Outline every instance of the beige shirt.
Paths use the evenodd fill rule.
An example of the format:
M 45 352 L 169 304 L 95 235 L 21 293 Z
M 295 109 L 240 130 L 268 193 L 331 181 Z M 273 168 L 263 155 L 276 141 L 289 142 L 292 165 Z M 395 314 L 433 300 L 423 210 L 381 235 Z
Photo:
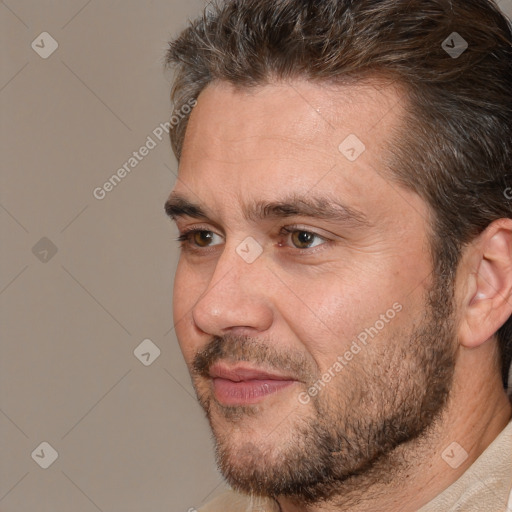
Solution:
M 459 479 L 417 512 L 512 512 L 512 420 L 472 465 L 463 473 Z M 275 502 L 261 498 L 255 498 L 230 491 L 215 499 L 200 509 L 199 512 L 279 512 L 279 507 Z

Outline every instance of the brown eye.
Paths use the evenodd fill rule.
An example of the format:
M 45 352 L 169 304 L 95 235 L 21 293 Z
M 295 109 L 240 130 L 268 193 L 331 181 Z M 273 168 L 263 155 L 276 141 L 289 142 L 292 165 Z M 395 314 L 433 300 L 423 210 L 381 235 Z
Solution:
M 197 231 L 192 234 L 193 240 L 193 241 L 197 246 L 202 247 L 206 247 L 212 242 L 214 234 L 210 231 Z
M 302 249 L 310 248 L 311 245 L 318 236 L 312 233 L 306 231 L 296 230 L 291 233 L 292 244 L 293 243 L 295 247 Z

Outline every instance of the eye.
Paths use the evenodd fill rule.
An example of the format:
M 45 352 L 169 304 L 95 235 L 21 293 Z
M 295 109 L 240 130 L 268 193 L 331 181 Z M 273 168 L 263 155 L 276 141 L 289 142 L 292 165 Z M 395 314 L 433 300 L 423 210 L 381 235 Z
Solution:
M 293 246 L 299 249 L 308 249 L 313 248 L 326 242 L 327 240 L 323 237 L 313 232 L 298 228 L 294 227 L 282 227 L 280 235 L 289 235 L 289 237 Z
M 183 248 L 188 245 L 194 248 L 204 248 L 208 247 L 222 243 L 222 237 L 213 232 L 209 230 L 197 229 L 190 229 L 179 236 L 176 240 L 181 243 L 181 247 Z

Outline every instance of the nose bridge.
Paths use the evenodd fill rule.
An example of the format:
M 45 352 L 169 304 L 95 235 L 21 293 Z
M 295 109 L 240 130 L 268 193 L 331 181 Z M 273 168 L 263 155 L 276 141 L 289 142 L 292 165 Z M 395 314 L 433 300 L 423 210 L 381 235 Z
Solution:
M 265 291 L 261 278 L 264 262 L 262 256 L 263 250 L 255 239 L 246 239 L 239 243 L 226 245 L 223 252 L 219 257 L 213 273 L 206 289 L 197 302 L 193 309 L 193 317 L 196 324 L 201 330 L 213 335 L 220 335 L 228 329 L 238 327 L 245 327 L 255 329 L 259 331 L 267 329 L 272 321 L 272 314 L 269 301 Z

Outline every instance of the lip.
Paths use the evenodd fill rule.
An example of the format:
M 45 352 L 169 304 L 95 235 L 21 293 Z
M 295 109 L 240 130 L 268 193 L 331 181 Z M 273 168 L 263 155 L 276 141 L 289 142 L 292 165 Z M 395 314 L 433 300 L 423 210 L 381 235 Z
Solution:
M 209 375 L 213 378 L 219 378 L 229 380 L 236 382 L 256 380 L 296 381 L 293 377 L 281 374 L 268 372 L 257 368 L 245 365 L 238 365 L 233 367 L 220 363 L 216 363 L 210 368 Z
M 210 368 L 209 375 L 212 379 L 214 396 L 215 395 L 216 400 L 225 405 L 247 405 L 259 403 L 267 397 L 276 393 L 287 387 L 293 385 L 297 380 L 290 376 L 269 372 L 256 368 L 244 365 L 239 365 L 232 367 L 220 363 L 216 363 Z

